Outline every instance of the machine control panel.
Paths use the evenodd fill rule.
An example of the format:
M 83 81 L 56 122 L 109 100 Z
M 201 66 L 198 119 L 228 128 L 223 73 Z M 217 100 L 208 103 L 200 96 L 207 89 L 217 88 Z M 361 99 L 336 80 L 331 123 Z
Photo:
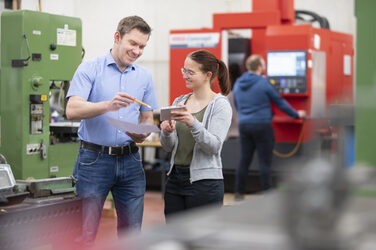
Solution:
M 306 93 L 306 81 L 305 77 L 269 77 L 270 82 L 277 91 L 281 94 L 291 94 Z
M 43 127 L 44 109 L 43 102 L 47 100 L 47 96 L 45 95 L 30 95 L 30 134 L 42 134 L 43 132 Z
M 306 51 L 267 51 L 267 76 L 270 82 L 277 91 L 281 94 L 299 94 L 307 92 L 306 67 Z

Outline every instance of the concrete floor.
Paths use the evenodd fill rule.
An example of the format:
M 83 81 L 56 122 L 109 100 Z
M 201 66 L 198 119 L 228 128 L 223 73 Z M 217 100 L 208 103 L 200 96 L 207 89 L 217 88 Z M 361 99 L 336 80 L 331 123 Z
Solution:
M 145 194 L 144 213 L 143 218 L 142 231 L 155 225 L 165 223 L 164 212 L 164 203 L 161 192 L 151 191 L 147 191 Z M 116 214 L 115 210 L 111 208 L 111 203 L 106 201 L 99 227 L 96 242 L 98 245 L 102 242 L 110 242 L 117 239 L 116 220 Z M 230 193 L 226 193 L 224 197 L 224 204 L 225 206 L 238 204 L 243 201 L 234 201 L 234 194 Z M 250 199 L 253 195 L 246 195 L 245 199 Z

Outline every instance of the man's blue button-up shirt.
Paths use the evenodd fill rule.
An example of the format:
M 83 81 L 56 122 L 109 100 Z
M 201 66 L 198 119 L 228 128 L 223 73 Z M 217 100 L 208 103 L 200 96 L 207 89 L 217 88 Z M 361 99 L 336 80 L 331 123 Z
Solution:
M 122 73 L 117 65 L 110 52 L 107 55 L 88 61 L 83 62 L 78 68 L 74 75 L 67 94 L 67 98 L 74 96 L 79 96 L 90 102 L 111 101 L 118 92 L 125 92 L 139 100 L 150 105 L 154 109 L 158 108 L 154 85 L 151 74 L 144 68 L 134 64 L 129 65 Z M 110 125 L 105 116 L 137 124 L 140 111 L 146 111 L 150 109 L 135 102 L 130 105 L 115 112 L 110 112 L 91 118 L 82 120 L 78 131 L 78 135 L 81 140 L 101 145 L 110 146 L 125 145 L 132 141 L 130 137 L 126 135 L 124 131 L 121 131 Z

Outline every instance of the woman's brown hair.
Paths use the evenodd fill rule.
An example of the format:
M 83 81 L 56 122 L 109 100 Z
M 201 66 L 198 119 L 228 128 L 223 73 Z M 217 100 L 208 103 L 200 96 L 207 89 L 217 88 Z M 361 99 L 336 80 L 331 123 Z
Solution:
M 212 72 L 212 76 L 210 80 L 211 84 L 212 84 L 215 77 L 216 76 L 217 76 L 219 85 L 221 92 L 223 95 L 227 95 L 230 91 L 231 90 L 231 86 L 229 78 L 229 73 L 227 67 L 223 61 L 219 59 L 216 58 L 211 52 L 204 50 L 198 50 L 189 54 L 188 57 L 194 61 L 200 64 L 200 68 L 202 72 L 206 73 L 207 72 Z

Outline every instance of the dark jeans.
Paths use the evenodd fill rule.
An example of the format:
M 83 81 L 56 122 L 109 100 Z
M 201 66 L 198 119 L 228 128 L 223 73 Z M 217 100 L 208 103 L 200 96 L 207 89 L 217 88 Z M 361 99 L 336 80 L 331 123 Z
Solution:
M 74 171 L 74 175 L 78 181 L 76 187 L 77 195 L 83 199 L 83 231 L 82 236 L 77 239 L 77 242 L 87 245 L 91 245 L 95 239 L 104 203 L 109 191 L 111 191 L 114 201 L 117 214 L 117 224 L 118 234 L 127 229 L 133 229 L 140 230 L 143 214 L 145 186 L 146 188 L 145 176 L 139 153 L 120 156 L 113 156 L 99 152 L 92 151 L 84 148 L 80 148 Z
M 190 177 L 189 166 L 177 166 L 175 165 L 167 180 L 164 198 L 165 202 L 165 207 L 164 211 L 167 223 L 170 215 L 179 212 L 189 209 L 211 204 L 216 204 L 222 207 L 224 194 L 224 183 L 222 179 L 207 179 L 196 181 L 190 184 Z
M 240 161 L 236 170 L 236 177 L 235 192 L 241 193 L 245 193 L 245 189 L 248 173 L 248 169 L 252 161 L 255 149 L 257 151 L 258 157 L 258 161 L 260 175 L 260 179 L 262 190 L 266 190 L 272 188 L 271 169 L 271 164 L 273 155 L 274 141 L 274 134 L 273 129 L 271 124 L 240 124 L 239 127 L 240 138 L 241 148 L 241 157 Z

